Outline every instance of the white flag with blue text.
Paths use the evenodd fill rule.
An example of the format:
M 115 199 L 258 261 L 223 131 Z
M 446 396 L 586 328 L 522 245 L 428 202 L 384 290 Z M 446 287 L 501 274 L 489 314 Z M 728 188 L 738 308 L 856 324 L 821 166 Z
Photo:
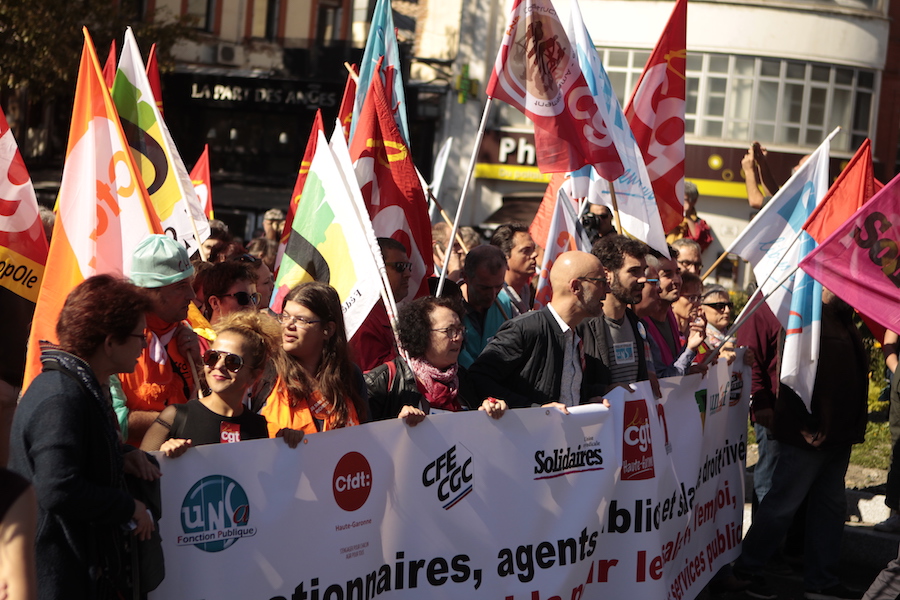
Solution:
M 728 251 L 737 254 L 752 264 L 755 276 L 762 292 L 768 296 L 766 301 L 785 329 L 786 335 L 782 356 L 781 381 L 793 389 L 803 400 L 809 410 L 816 372 L 821 324 L 821 299 L 822 287 L 806 273 L 796 269 L 797 265 L 816 245 L 815 240 L 801 228 L 829 188 L 829 152 L 832 133 L 786 183 L 732 244 Z M 795 271 L 787 280 L 781 283 L 791 271 Z
M 583 21 L 578 2 L 572 0 L 567 35 L 576 48 L 579 63 L 625 169 L 625 173 L 613 182 L 623 231 L 667 255 L 667 244 L 650 178 L 640 149 L 627 121 L 594 45 Z M 599 175 L 595 169 L 587 166 L 572 173 L 567 191 L 574 198 L 588 197 L 589 202 L 612 207 L 609 183 Z

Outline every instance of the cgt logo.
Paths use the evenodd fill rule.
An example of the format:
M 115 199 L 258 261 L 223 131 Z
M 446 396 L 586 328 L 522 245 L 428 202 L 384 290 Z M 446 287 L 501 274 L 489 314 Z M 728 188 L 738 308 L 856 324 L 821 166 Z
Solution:
M 422 483 L 426 488 L 436 485 L 437 496 L 444 509 L 448 510 L 457 504 L 472 491 L 473 487 L 471 483 L 474 475 L 473 470 L 473 459 L 471 453 L 462 444 L 456 444 L 436 459 L 427 465 L 422 474 Z
M 356 511 L 364 505 L 368 498 L 371 491 L 372 479 L 371 467 L 365 457 L 356 451 L 345 454 L 338 462 L 333 472 L 333 492 L 335 500 L 339 507 L 348 512 Z
M 195 483 L 184 498 L 181 511 L 181 522 L 183 533 L 175 538 L 178 546 L 193 545 L 206 552 L 219 552 L 235 544 L 239 538 L 255 536 L 256 528 L 248 527 L 250 516 L 250 505 L 245 491 L 234 479 L 220 475 L 210 475 Z
M 622 480 L 640 480 L 652 478 L 654 474 L 654 462 L 652 448 L 651 432 L 647 404 L 644 400 L 630 400 L 625 402 L 624 411 L 623 454 Z

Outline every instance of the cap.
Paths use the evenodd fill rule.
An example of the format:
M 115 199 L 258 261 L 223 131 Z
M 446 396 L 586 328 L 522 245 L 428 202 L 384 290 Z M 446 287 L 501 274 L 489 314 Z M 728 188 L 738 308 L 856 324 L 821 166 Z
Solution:
M 272 208 L 267 211 L 264 215 L 264 220 L 276 221 L 280 221 L 285 220 L 285 216 L 283 211 L 276 208 Z
M 193 275 L 194 269 L 184 247 L 167 235 L 155 234 L 149 236 L 139 243 L 132 253 L 131 280 L 135 285 L 145 288 L 158 288 L 179 282 Z

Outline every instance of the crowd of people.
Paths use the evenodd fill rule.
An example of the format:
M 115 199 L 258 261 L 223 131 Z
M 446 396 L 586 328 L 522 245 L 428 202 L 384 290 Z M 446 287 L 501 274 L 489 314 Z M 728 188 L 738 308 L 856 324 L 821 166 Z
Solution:
M 338 293 L 326 283 L 306 282 L 291 289 L 279 306 L 271 306 L 277 245 L 285 218 L 279 210 L 267 211 L 262 235 L 245 247 L 216 224 L 193 262 L 183 247 L 164 235 L 149 236 L 135 248 L 129 282 L 106 275 L 89 278 L 72 291 L 57 322 L 58 344 L 42 347 L 43 372 L 28 386 L 16 413 L 9 441 L 11 473 L 2 470 L 0 508 L 24 525 L 17 552 L 37 552 L 38 562 L 14 572 L 0 562 L 0 587 L 37 589 L 37 598 L 111 598 L 142 583 L 125 560 L 134 543 L 152 538 L 155 514 L 131 480 L 156 481 L 161 471 L 145 451 L 158 451 L 173 459 L 199 445 L 278 437 L 295 449 L 306 435 L 397 417 L 413 427 L 434 412 L 483 411 L 488 418 L 501 418 L 508 409 L 537 406 L 567 407 L 604 400 L 612 388 L 647 380 L 656 390 L 658 378 L 706 371 L 711 360 L 735 360 L 737 343 L 747 347 L 753 371 L 753 416 L 761 446 L 755 491 L 760 505 L 738 563 L 716 575 L 713 590 L 745 590 L 756 598 L 774 598 L 760 574 L 776 550 L 801 503 L 806 499 L 806 599 L 859 598 L 840 584 L 836 570 L 843 515 L 843 478 L 852 444 L 862 440 L 866 419 L 866 356 L 847 306 L 829 292 L 824 293 L 820 366 L 809 414 L 800 398 L 779 384 L 778 367 L 783 329 L 763 303 L 735 340 L 728 332 L 736 314 L 733 296 L 725 287 L 702 284 L 702 252 L 712 239 L 709 227 L 696 214 L 697 188 L 686 186 L 685 220 L 673 234 L 665 254 L 613 230 L 609 207 L 592 207 L 594 242 L 590 252 L 574 251 L 559 255 L 549 273 L 553 297 L 542 309 L 532 310 L 539 252 L 526 225 L 502 224 L 485 244 L 473 230 L 450 243 L 448 225 L 435 225 L 433 251 L 436 274 L 447 268 L 445 293 L 407 300 L 411 271 L 408 249 L 395 239 L 378 239 L 398 313 L 395 331 L 381 302 L 351 340 L 347 336 Z

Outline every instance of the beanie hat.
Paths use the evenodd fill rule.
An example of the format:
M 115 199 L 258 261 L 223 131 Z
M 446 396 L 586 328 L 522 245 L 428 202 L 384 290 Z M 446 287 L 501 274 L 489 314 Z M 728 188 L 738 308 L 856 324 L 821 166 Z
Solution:
M 179 282 L 193 275 L 194 269 L 184 247 L 169 236 L 160 234 L 155 234 L 149 236 L 139 243 L 132 253 L 131 280 L 137 286 L 145 288 L 158 288 Z

